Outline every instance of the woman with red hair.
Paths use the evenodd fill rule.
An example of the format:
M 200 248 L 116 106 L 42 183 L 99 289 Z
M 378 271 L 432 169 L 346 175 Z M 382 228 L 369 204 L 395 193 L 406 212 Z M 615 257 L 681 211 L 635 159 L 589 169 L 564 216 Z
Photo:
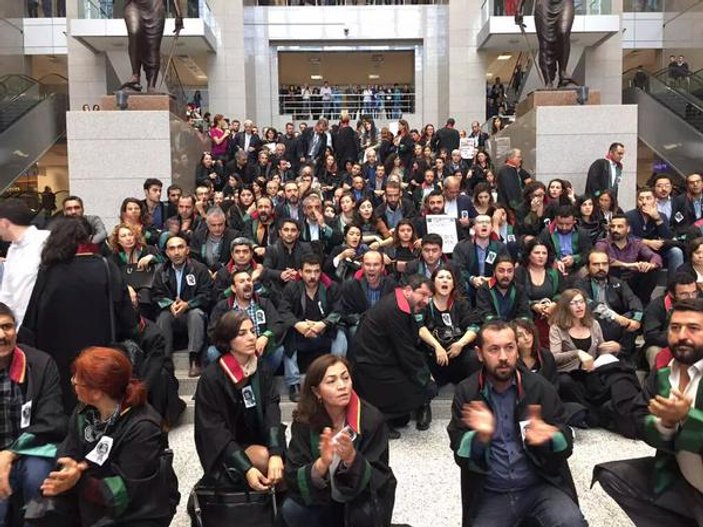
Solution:
M 132 377 L 132 364 L 122 352 L 106 347 L 91 347 L 82 351 L 73 364 L 71 382 L 80 403 L 71 416 L 68 435 L 58 450 L 58 464 L 62 467 L 60 471 L 51 472 L 41 487 L 45 497 L 56 497 L 54 510 L 45 516 L 46 524 L 51 526 L 78 525 L 94 525 L 107 519 L 121 526 L 167 527 L 175 513 L 175 505 L 170 501 L 169 490 L 177 481 L 169 467 L 162 468 L 163 441 L 159 414 L 146 403 L 146 390 L 142 383 Z

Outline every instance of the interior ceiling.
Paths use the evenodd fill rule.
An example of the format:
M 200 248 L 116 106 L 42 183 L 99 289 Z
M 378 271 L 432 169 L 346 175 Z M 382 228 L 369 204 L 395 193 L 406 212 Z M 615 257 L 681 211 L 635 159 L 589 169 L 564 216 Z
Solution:
M 512 76 L 516 63 L 521 52 L 518 51 L 496 52 L 491 51 L 486 53 L 488 68 L 487 66 L 486 72 L 487 82 L 492 83 L 496 77 L 500 77 L 503 83 L 507 83 Z M 499 60 L 498 56 L 509 57 L 505 60 Z

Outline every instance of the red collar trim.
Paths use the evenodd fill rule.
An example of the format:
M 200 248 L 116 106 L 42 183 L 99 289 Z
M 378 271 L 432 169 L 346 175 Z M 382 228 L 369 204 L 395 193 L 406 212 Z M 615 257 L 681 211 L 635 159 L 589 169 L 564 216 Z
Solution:
M 395 292 L 396 300 L 398 306 L 401 311 L 407 314 L 412 314 L 408 301 L 405 297 L 403 293 L 403 288 L 396 288 Z
M 489 289 L 495 288 L 497 281 L 495 277 L 491 277 L 488 281 L 488 283 L 487 284 Z
M 236 359 L 231 353 L 226 353 L 219 358 L 219 363 L 225 373 L 235 385 L 240 382 L 245 378 L 244 373 L 240 365 Z
M 98 246 L 95 244 L 89 243 L 87 244 L 79 244 L 76 250 L 76 255 L 83 254 L 97 254 L 98 252 Z
M 354 431 L 357 435 L 361 433 L 361 401 L 355 391 L 352 391 L 350 401 L 347 407 L 346 418 L 347 423 Z
M 26 373 L 26 355 L 17 345 L 13 352 L 13 357 L 11 363 L 10 362 L 9 375 L 11 381 L 20 384 L 25 383 Z
M 669 293 L 667 293 L 664 298 L 664 306 L 667 313 L 671 311 L 674 302 L 673 299 Z

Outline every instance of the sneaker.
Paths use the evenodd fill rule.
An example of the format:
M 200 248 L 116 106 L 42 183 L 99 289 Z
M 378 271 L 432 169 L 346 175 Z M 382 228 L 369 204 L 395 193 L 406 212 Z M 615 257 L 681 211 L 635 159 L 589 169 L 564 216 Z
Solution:
M 300 399 L 300 384 L 296 384 L 289 387 L 289 398 L 291 402 L 297 403 Z

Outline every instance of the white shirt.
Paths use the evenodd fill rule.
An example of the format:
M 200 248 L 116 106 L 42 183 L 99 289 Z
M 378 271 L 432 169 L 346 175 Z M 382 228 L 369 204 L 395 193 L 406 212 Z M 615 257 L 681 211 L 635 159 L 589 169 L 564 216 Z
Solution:
M 450 216 L 454 218 L 458 218 L 458 210 L 457 199 L 452 200 L 450 201 L 445 199 L 445 209 L 444 207 L 445 214 Z
M 611 160 L 609 160 L 610 165 L 611 187 L 614 187 L 615 183 L 617 179 L 617 164 L 615 163 Z
M 695 453 L 682 450 L 676 453 L 676 457 L 681 473 L 688 482 L 690 484 L 700 492 L 703 493 L 703 458 L 700 453 Z M 690 398 L 695 402 L 701 379 L 703 372 L 703 359 L 688 367 L 689 382 L 682 394 Z M 671 388 L 679 388 L 680 376 L 680 368 L 686 366 L 679 363 L 678 364 L 675 359 L 670 362 L 670 371 L 669 380 Z M 676 428 L 667 428 L 662 425 L 660 419 L 657 418 L 655 426 L 665 440 L 670 439 L 676 433 Z
M 9 247 L 4 265 L 4 272 L 0 289 L 0 300 L 11 308 L 15 315 L 18 329 L 21 326 L 36 280 L 44 244 L 50 232 L 46 230 L 39 230 L 34 226 L 30 226 L 19 241 L 13 242 Z

